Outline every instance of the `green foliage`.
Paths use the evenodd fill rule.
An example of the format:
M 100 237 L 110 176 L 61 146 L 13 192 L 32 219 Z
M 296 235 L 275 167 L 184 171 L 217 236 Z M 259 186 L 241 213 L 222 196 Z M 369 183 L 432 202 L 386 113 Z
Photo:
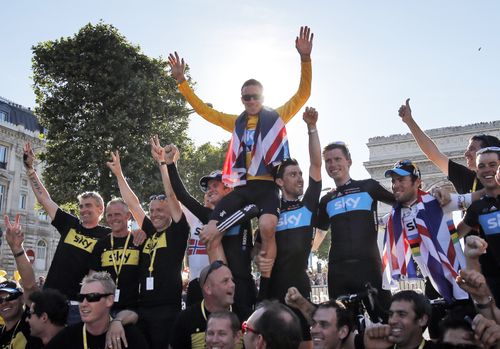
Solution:
M 45 162 L 44 182 L 55 202 L 74 202 L 78 193 L 89 190 L 99 191 L 105 200 L 119 194 L 116 181 L 105 164 L 109 157 L 110 151 L 120 149 L 123 171 L 137 195 L 143 200 L 151 194 L 162 191 L 160 174 L 150 155 L 149 139 L 152 134 L 159 134 L 163 142 L 174 143 L 181 148 L 193 148 L 187 136 L 188 112 L 184 100 L 176 88 L 176 83 L 167 73 L 167 63 L 163 60 L 150 58 L 140 52 L 139 47 L 131 44 L 111 25 L 99 23 L 86 25 L 74 36 L 40 43 L 33 47 L 33 78 L 37 104 L 36 113 L 48 131 L 47 150 L 41 157 Z
M 179 162 L 179 171 L 184 184 L 190 193 L 201 202 L 203 202 L 203 192 L 200 191 L 199 181 L 201 177 L 215 170 L 222 170 L 224 160 L 228 142 L 220 142 L 217 146 L 210 143 L 206 143 L 195 149 L 194 147 L 188 145 L 187 151 L 181 151 L 181 159 Z
M 329 251 L 331 243 L 331 234 L 330 229 L 325 236 L 325 237 L 322 242 L 317 251 L 313 252 L 316 257 L 324 261 L 328 261 Z

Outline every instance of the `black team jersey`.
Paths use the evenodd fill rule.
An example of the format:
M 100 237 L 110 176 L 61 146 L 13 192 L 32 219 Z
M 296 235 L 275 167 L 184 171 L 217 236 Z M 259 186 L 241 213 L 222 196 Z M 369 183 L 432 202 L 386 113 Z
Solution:
M 99 225 L 90 229 L 84 228 L 78 218 L 68 213 L 58 209 L 54 218 L 52 225 L 57 229 L 61 236 L 43 288 L 50 288 L 57 289 L 71 300 L 75 300 L 75 296 L 80 290 L 80 282 L 87 273 L 91 254 L 98 240 L 108 235 L 111 231 L 110 229 Z

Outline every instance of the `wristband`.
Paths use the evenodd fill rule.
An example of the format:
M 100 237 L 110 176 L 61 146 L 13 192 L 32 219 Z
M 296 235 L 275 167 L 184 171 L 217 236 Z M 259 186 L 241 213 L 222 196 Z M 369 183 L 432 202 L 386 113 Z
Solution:
M 111 322 L 115 322 L 115 321 L 119 322 L 123 324 L 123 320 L 121 319 L 115 318 L 111 320 Z
M 20 257 L 21 256 L 25 254 L 25 252 L 23 249 L 22 251 L 15 253 L 14 254 L 14 258 Z
M 29 176 L 34 173 L 35 173 L 35 172 L 34 168 L 29 168 L 28 170 L 27 168 L 26 174 Z
M 165 165 L 166 167 L 167 163 L 165 161 L 161 161 L 160 163 L 159 161 L 159 166 L 161 166 Z
M 308 134 L 310 135 L 317 132 L 317 130 L 315 127 L 314 129 L 308 130 Z
M 485 303 L 476 303 L 478 302 L 474 301 L 475 306 L 479 309 L 488 309 L 491 305 L 493 302 L 493 298 L 492 296 L 488 296 L 488 301 Z

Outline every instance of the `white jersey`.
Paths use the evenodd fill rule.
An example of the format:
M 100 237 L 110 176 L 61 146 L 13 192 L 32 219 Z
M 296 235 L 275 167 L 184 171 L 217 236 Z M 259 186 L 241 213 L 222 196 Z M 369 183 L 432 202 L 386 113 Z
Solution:
M 185 207 L 181 205 L 185 216 L 190 227 L 190 235 L 186 252 L 188 258 L 189 270 L 190 270 L 189 277 L 190 281 L 196 278 L 198 278 L 201 271 L 205 266 L 209 265 L 209 259 L 207 253 L 205 244 L 200 240 L 199 235 L 200 230 L 203 225 L 201 221 L 195 216 Z

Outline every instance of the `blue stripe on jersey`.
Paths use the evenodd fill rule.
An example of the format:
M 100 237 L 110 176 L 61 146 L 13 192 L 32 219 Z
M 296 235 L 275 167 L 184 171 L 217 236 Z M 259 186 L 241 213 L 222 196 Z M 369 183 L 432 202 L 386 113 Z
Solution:
M 496 211 L 487 214 L 481 215 L 479 217 L 479 222 L 485 234 L 485 235 L 489 235 L 500 234 L 500 211 Z
M 327 207 L 327 212 L 330 218 L 339 214 L 345 213 L 351 211 L 356 211 L 360 210 L 367 211 L 371 211 L 373 200 L 370 195 L 366 192 L 361 192 L 359 193 L 355 193 L 336 198 L 328 202 Z
M 240 228 L 242 226 L 238 225 L 230 228 L 226 231 L 224 235 L 227 236 L 234 236 L 239 234 Z
M 295 210 L 282 212 L 280 213 L 279 220 L 277 226 L 276 231 L 280 231 L 302 227 L 309 226 L 311 225 L 312 213 L 308 209 L 304 206 Z

